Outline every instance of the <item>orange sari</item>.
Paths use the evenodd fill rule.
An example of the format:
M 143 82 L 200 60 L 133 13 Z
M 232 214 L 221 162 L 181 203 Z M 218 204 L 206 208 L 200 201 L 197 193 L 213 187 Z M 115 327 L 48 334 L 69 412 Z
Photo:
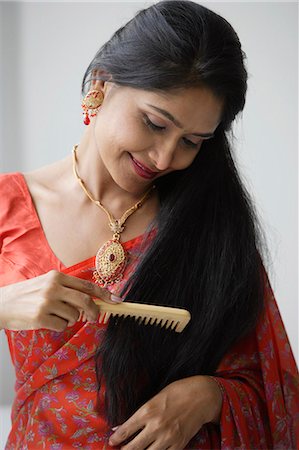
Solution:
M 12 426 L 6 446 L 6 450 L 48 449 L 53 450 L 81 449 L 88 450 L 109 448 L 108 441 L 112 431 L 107 426 L 103 406 L 104 390 L 101 394 L 102 409 L 96 411 L 97 388 L 94 357 L 96 349 L 105 331 L 106 325 L 79 322 L 60 333 L 42 329 L 31 331 L 15 331 L 5 330 L 13 363 L 16 371 L 15 398 L 11 414 Z M 223 393 L 223 404 L 220 425 L 205 424 L 192 440 L 187 449 L 277 449 L 294 450 L 299 448 L 299 394 L 298 371 L 272 290 L 266 279 L 265 313 L 250 336 L 238 342 L 224 357 L 214 376 Z M 70 275 L 90 280 L 94 269 L 94 256 L 69 268 L 64 267 L 51 250 L 44 234 L 23 175 L 17 172 L 0 175 L 1 210 L 0 215 L 0 287 L 44 274 L 50 270 L 55 269 Z M 144 251 L 143 238 L 150 242 L 151 236 L 143 235 L 123 244 L 130 257 L 122 282 L 109 289 L 117 295 L 137 263 L 139 255 Z

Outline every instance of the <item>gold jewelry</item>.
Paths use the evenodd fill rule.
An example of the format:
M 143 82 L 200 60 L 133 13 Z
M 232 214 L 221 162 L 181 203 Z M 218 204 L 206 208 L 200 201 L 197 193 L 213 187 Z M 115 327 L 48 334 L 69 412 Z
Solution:
M 80 185 L 89 199 L 99 207 L 107 214 L 109 221 L 109 227 L 113 233 L 113 237 L 102 245 L 97 252 L 95 259 L 95 265 L 96 269 L 93 273 L 93 278 L 100 286 L 105 287 L 108 285 L 119 282 L 122 279 L 127 261 L 127 256 L 125 250 L 120 242 L 120 236 L 124 228 L 124 224 L 130 215 L 140 208 L 155 187 L 155 185 L 151 186 L 139 201 L 125 212 L 120 219 L 115 219 L 109 211 L 103 206 L 99 200 L 95 200 L 87 189 L 84 182 L 78 174 L 76 169 L 77 161 L 76 151 L 78 144 L 73 146 L 73 171 Z
M 99 109 L 102 104 L 104 97 L 104 95 L 102 91 L 96 90 L 90 90 L 83 99 L 81 105 L 83 109 L 83 114 L 85 114 L 84 124 L 88 125 L 90 122 L 89 114 L 88 111 L 91 110 L 90 117 L 96 116 L 96 115 Z

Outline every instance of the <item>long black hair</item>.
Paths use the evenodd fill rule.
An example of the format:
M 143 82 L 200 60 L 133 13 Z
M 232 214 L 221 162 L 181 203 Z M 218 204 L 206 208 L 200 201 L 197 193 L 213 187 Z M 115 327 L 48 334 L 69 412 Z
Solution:
M 181 334 L 147 325 L 138 325 L 131 319 L 119 320 L 111 318 L 96 356 L 96 367 L 100 393 L 105 380 L 105 409 L 108 423 L 112 426 L 121 424 L 145 402 L 172 381 L 197 374 L 214 374 L 221 360 L 232 344 L 252 330 L 263 309 L 262 251 L 264 243 L 252 201 L 240 178 L 234 161 L 228 136 L 233 120 L 244 109 L 247 86 L 246 58 L 236 32 L 226 20 L 202 5 L 189 1 L 161 1 L 139 12 L 129 22 L 114 33 L 110 40 L 101 47 L 87 69 L 82 82 L 82 95 L 96 70 L 101 70 L 100 78 L 125 86 L 153 91 L 162 91 L 198 86 L 209 88 L 224 104 L 222 118 L 213 139 L 204 142 L 193 163 L 186 169 L 156 179 L 161 208 L 151 226 L 158 230 L 150 246 L 142 256 L 136 270 L 124 287 L 121 295 L 131 301 L 183 307 L 191 311 L 192 321 Z

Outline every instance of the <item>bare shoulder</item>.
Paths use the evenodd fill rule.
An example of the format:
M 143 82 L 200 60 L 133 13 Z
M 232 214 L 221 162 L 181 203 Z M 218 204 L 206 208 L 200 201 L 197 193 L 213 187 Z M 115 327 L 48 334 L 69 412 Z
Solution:
M 33 198 L 46 198 L 56 196 L 61 194 L 64 185 L 65 177 L 66 159 L 64 159 L 41 167 L 32 171 L 26 172 L 23 173 L 26 183 L 31 194 Z

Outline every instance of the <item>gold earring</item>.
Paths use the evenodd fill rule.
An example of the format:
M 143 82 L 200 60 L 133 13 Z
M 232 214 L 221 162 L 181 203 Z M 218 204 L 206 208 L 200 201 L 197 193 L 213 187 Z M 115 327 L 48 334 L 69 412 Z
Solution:
M 104 95 L 102 91 L 96 90 L 90 90 L 83 99 L 81 105 L 83 109 L 83 113 L 81 114 L 85 115 L 84 124 L 87 126 L 90 122 L 89 113 L 91 117 L 96 116 L 97 113 L 99 109 L 102 104 L 104 97 Z M 91 112 L 88 111 L 90 110 Z

